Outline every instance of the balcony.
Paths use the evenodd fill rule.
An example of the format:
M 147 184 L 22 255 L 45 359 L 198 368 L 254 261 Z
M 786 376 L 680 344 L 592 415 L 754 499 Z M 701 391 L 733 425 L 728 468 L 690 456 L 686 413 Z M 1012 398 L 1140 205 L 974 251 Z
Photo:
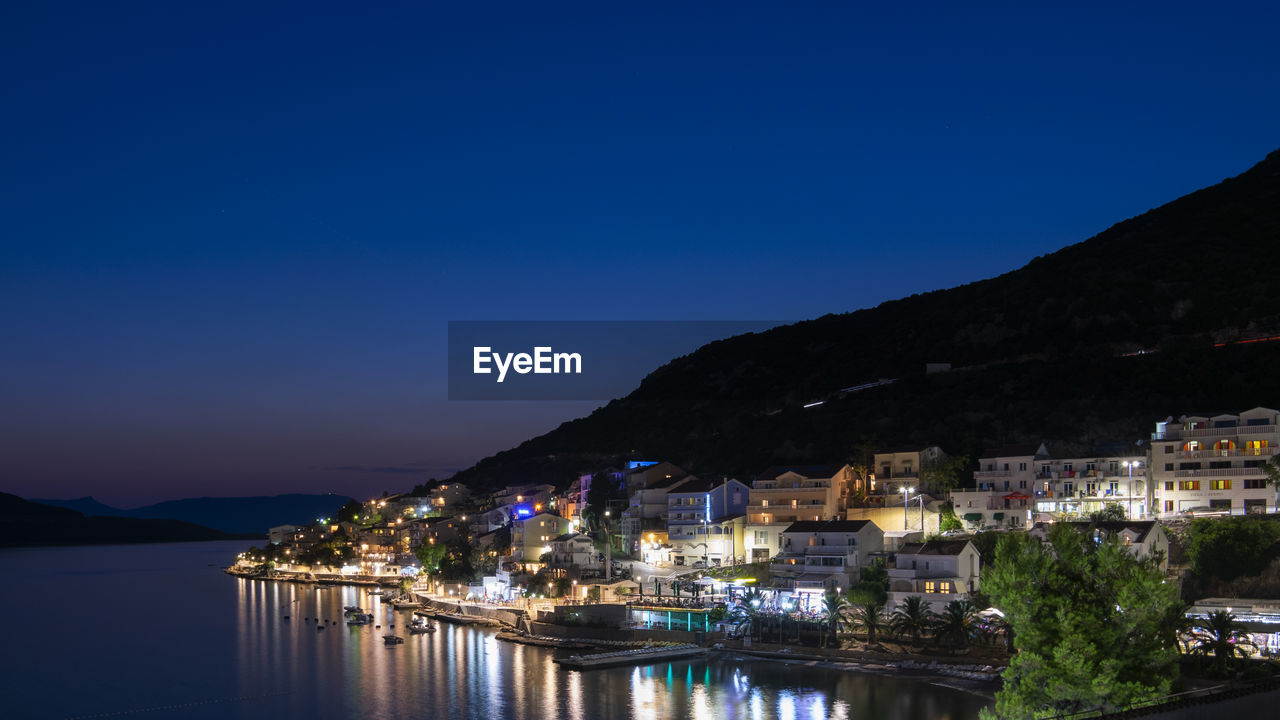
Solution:
M 1200 428 L 1194 429 L 1170 428 L 1163 432 L 1152 433 L 1152 440 L 1171 440 L 1244 435 L 1252 435 L 1272 433 L 1276 433 L 1276 425 L 1247 425 L 1245 426 Z
M 1269 457 L 1276 454 L 1277 447 L 1265 447 L 1267 448 L 1222 450 L 1207 449 L 1192 451 L 1186 451 L 1180 450 L 1175 453 L 1175 457 L 1179 459 L 1206 459 L 1222 457 L 1228 458 L 1245 457 Z
M 1006 470 L 990 470 L 986 471 L 978 471 L 973 474 L 976 481 L 979 481 L 991 479 L 998 479 L 1009 478 L 1013 475 L 1012 471 Z
M 1189 470 L 1176 470 L 1174 476 L 1180 478 L 1225 477 L 1259 477 L 1265 474 L 1261 467 L 1238 467 L 1234 468 L 1224 468 Z
M 824 493 L 831 488 L 830 482 L 825 481 L 818 483 L 806 483 L 802 485 L 793 487 L 789 486 L 785 487 L 753 487 L 750 491 L 751 494 L 775 494 L 805 492 L 813 492 Z

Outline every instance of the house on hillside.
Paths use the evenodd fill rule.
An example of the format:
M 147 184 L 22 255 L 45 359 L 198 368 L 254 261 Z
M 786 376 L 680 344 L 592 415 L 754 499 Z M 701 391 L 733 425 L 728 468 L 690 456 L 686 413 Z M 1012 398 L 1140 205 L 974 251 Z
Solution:
M 794 522 L 781 533 L 782 547 L 769 563 L 775 590 L 792 593 L 804 608 L 814 608 L 825 591 L 847 589 L 860 578 L 862 569 L 873 555 L 883 551 L 883 532 L 870 520 L 836 520 Z
M 980 559 L 978 551 L 968 539 L 932 541 L 906 544 L 896 553 L 893 566 L 889 568 L 889 588 L 888 607 L 890 611 L 908 597 L 916 596 L 925 600 L 935 612 L 941 612 L 950 601 L 965 599 L 979 589 Z

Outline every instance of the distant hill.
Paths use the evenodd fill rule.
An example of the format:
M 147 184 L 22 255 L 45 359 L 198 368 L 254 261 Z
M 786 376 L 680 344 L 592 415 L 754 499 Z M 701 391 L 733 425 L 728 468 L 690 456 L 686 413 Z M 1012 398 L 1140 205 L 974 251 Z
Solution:
M 709 344 L 652 372 L 632 394 L 458 473 L 454 478 L 480 488 L 510 481 L 567 483 L 573 476 L 632 458 L 671 460 L 696 473 L 750 473 L 772 464 L 842 461 L 861 447 L 930 443 L 975 456 L 986 446 L 1043 439 L 1062 452 L 1118 441 L 1129 445 L 1148 435 L 1157 419 L 1204 408 L 1240 411 L 1257 405 L 1280 406 L 1280 341 L 1234 344 L 1259 338 L 1280 338 L 1280 155 L 1277 150 L 1247 172 L 1120 223 L 1095 236 L 995 278 Z M 952 371 L 926 374 L 926 363 L 951 363 Z M 842 392 L 881 379 L 895 383 Z M 849 283 L 871 269 L 850 268 Z
M 74 545 L 199 541 L 234 539 L 238 536 L 190 523 L 172 520 L 146 519 L 115 517 L 87 517 L 77 511 L 35 503 L 10 494 L 0 493 L 0 546 Z
M 132 509 L 121 509 L 105 505 L 90 497 L 62 500 L 35 499 L 31 502 L 76 510 L 86 515 L 179 520 L 235 534 L 265 534 L 268 528 L 284 524 L 310 524 L 318 518 L 331 516 L 352 498 L 331 494 L 287 494 L 272 496 L 231 497 L 206 497 L 167 501 Z

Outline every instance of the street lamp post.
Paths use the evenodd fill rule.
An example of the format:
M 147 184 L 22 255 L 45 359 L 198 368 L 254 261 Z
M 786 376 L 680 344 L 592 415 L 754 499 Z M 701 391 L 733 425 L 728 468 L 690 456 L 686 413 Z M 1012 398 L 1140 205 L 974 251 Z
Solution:
M 914 487 L 903 487 L 904 499 L 904 531 L 910 530 L 909 529 L 908 509 L 910 500 L 910 494 L 914 491 Z
M 1128 484 L 1128 493 L 1129 497 L 1128 502 L 1129 506 L 1128 511 L 1129 520 L 1133 519 L 1132 505 L 1133 503 L 1133 472 L 1135 467 L 1141 465 L 1141 462 L 1136 460 L 1128 461 L 1128 460 L 1121 463 L 1128 468 L 1129 479 Z

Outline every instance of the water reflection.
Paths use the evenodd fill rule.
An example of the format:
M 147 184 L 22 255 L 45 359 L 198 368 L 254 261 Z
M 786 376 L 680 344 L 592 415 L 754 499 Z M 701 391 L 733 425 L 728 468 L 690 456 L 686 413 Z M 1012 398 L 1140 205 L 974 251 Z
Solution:
M 0 572 L 20 586 L 41 586 L 43 610 L 58 623 L 15 623 L 7 632 L 0 668 L 7 680 L 7 717 L 68 717 L 146 712 L 146 718 L 368 718 L 394 720 L 426 717 L 483 719 L 714 718 L 769 720 L 780 718 L 975 718 L 984 699 L 919 682 L 811 668 L 722 658 L 588 672 L 564 671 L 551 662 L 555 651 L 498 641 L 488 629 L 441 624 L 436 633 L 409 635 L 409 613 L 393 610 L 361 589 L 253 582 L 224 576 L 213 564 L 244 548 L 219 544 L 61 549 L 0 553 Z M 374 613 L 376 626 L 348 627 L 343 621 L 343 606 L 356 605 Z M 381 636 L 391 631 L 405 638 L 404 645 L 384 646 Z M 102 622 L 85 622 L 86 598 Z

